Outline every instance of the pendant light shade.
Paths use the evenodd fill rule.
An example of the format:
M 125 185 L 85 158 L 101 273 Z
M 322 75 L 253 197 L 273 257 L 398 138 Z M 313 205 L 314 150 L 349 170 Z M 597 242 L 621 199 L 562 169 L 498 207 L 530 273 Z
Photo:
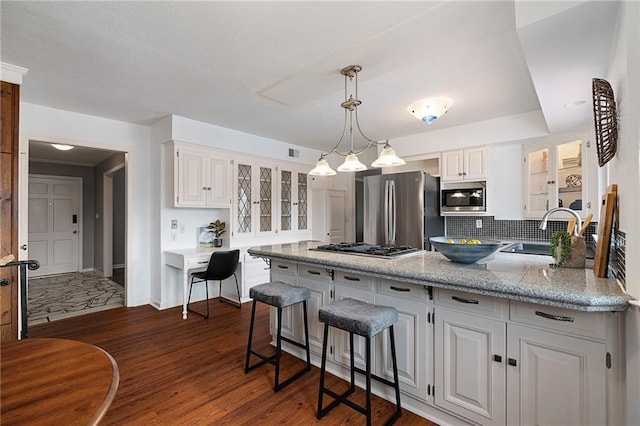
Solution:
M 323 176 L 331 176 L 337 173 L 331 168 L 326 160 L 322 154 L 316 165 L 316 167 L 309 172 L 310 175 Z
M 397 156 L 394 149 L 387 142 L 383 148 L 379 156 L 371 165 L 373 167 L 390 167 L 402 165 L 407 164 L 404 160 Z
M 356 154 L 352 152 L 350 152 L 345 159 L 344 163 L 337 168 L 338 171 L 343 172 L 353 172 L 365 170 L 368 168 L 364 164 L 360 162 Z

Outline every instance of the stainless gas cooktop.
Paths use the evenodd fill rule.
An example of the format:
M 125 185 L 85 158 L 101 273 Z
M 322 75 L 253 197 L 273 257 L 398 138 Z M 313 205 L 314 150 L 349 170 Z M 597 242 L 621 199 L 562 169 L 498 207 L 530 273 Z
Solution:
M 337 252 L 341 253 L 392 259 L 418 254 L 423 252 L 423 250 L 408 246 L 378 245 L 363 243 L 354 243 L 342 242 L 340 243 L 336 243 L 321 245 L 311 249 L 317 251 Z

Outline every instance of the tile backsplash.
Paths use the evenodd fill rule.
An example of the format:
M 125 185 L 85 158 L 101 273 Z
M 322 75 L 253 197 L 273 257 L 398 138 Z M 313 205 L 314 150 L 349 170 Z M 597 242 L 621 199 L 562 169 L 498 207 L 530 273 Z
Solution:
M 495 220 L 493 216 L 445 216 L 446 235 L 455 237 L 495 239 L 502 240 L 517 240 L 550 241 L 552 234 L 557 231 L 566 230 L 567 225 L 567 221 L 557 221 L 549 220 L 547 224 L 547 229 L 543 231 L 539 229 L 540 220 Z M 592 234 L 596 233 L 597 223 L 591 222 L 584 234 L 585 240 L 588 245 L 593 243 Z M 481 229 L 476 227 L 477 220 L 482 220 L 482 225 Z
M 566 230 L 567 221 L 557 221 L 549 220 L 545 231 L 539 229 L 540 220 L 497 220 L 492 216 L 445 216 L 445 231 L 447 236 L 465 238 L 510 240 L 550 241 L 552 234 L 557 231 Z M 614 228 L 612 234 L 611 249 L 609 259 L 609 275 L 618 278 L 625 286 L 625 253 L 626 233 Z M 597 223 L 591 222 L 584 234 L 585 240 L 588 248 L 595 249 L 595 244 L 592 235 L 597 233 Z M 476 224 L 479 219 L 483 226 L 479 229 Z

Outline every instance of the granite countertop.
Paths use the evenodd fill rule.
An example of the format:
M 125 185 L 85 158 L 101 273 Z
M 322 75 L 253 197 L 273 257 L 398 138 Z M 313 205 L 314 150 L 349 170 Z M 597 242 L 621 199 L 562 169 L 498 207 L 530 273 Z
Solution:
M 632 298 L 622 290 L 615 280 L 596 277 L 591 269 L 550 268 L 552 257 L 499 252 L 474 264 L 468 265 L 453 263 L 438 252 L 425 252 L 397 259 L 383 259 L 363 256 L 308 250 L 322 244 L 316 241 L 253 247 L 247 251 L 253 256 L 297 262 L 378 277 L 458 290 L 516 300 L 584 311 L 625 311 Z

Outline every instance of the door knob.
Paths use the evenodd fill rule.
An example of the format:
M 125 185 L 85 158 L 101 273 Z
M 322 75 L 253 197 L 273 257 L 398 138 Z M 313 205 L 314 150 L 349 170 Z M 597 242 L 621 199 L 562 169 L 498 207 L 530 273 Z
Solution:
M 27 250 L 27 246 L 28 245 L 24 244 L 20 246 L 20 249 L 23 250 Z
M 78 232 L 79 231 L 75 230 L 74 229 L 73 234 L 77 234 Z

